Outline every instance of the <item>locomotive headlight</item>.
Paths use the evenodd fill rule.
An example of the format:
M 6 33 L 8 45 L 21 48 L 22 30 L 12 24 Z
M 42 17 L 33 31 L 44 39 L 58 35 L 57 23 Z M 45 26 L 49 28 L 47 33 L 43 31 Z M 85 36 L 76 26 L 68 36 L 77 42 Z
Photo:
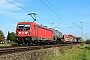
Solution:
M 18 32 L 18 34 L 21 34 L 21 32 Z
M 25 34 L 28 34 L 28 32 L 25 32 Z
M 31 32 L 26 32 L 24 33 L 29 35 L 30 33 Z
M 17 32 L 18 35 L 22 33 L 21 32 Z

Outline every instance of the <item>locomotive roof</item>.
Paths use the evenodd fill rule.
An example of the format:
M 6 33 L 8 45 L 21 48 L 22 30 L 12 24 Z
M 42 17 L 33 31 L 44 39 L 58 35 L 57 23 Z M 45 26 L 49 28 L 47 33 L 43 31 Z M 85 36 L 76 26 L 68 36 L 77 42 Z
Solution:
M 33 23 L 35 22 L 18 22 L 18 24 L 28 24 Z
M 41 24 L 42 25 L 37 24 L 38 26 L 46 29 L 51 30 L 51 29 L 46 26 L 45 26 Z
M 28 24 L 33 23 L 39 26 L 40 27 L 50 30 L 52 29 L 48 28 L 45 26 L 41 24 L 42 25 L 37 24 L 34 22 L 18 22 L 18 24 Z

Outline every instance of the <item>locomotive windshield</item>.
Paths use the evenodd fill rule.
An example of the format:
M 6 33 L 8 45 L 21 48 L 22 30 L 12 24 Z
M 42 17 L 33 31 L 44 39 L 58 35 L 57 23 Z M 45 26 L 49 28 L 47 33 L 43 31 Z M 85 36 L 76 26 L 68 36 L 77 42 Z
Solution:
M 30 25 L 28 24 L 18 24 L 18 30 L 30 30 Z

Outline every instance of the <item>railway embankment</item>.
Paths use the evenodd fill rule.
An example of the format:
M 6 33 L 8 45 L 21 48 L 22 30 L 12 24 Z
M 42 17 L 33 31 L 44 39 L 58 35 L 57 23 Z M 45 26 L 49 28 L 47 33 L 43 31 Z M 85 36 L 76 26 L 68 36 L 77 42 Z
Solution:
M 64 50 L 66 50 L 71 49 L 76 47 L 76 48 L 81 46 L 79 45 L 71 45 L 73 44 L 66 46 L 55 47 L 44 49 L 42 48 L 38 50 L 31 50 L 18 52 L 8 53 L 1 55 L 0 56 L 0 60 L 50 60 L 52 56 L 52 59 L 55 59 L 55 56 L 58 56 L 64 52 Z M 56 60 L 57 60 L 57 59 L 56 58 Z

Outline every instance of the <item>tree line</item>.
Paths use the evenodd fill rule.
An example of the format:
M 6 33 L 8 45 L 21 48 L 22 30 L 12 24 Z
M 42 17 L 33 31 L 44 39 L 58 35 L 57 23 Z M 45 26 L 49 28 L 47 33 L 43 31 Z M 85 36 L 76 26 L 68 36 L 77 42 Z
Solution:
M 8 30 L 8 34 L 6 39 L 2 30 L 0 30 L 0 42 L 4 42 L 6 40 L 14 41 L 15 37 L 15 33 L 13 32 L 9 32 Z

